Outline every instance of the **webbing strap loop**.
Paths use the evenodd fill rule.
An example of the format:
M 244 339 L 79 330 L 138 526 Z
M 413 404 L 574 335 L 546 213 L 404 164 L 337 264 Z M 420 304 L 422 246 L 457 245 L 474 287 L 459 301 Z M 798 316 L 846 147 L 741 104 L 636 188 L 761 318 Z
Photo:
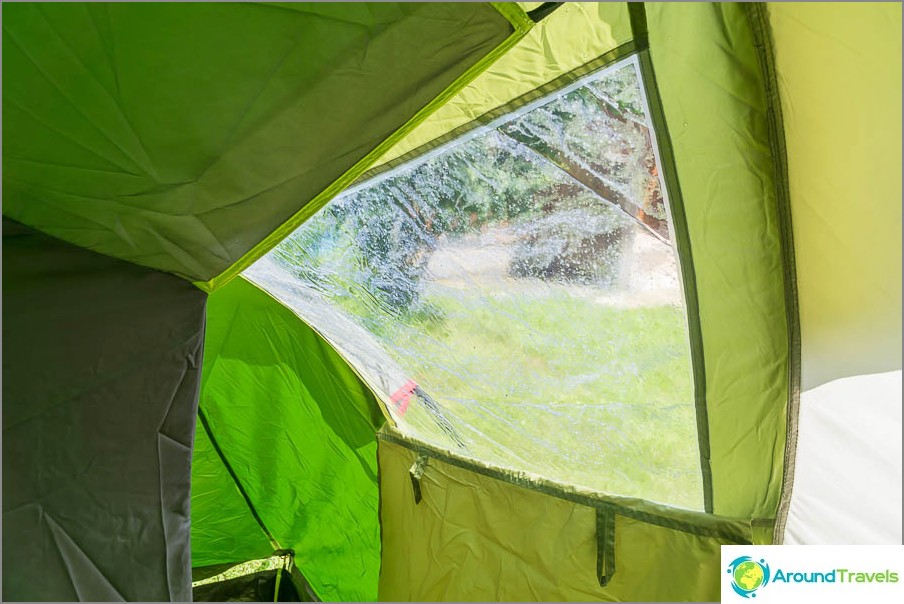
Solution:
M 600 586 L 605 587 L 611 579 L 615 572 L 615 513 L 610 509 L 599 507 L 596 511 L 597 555 L 597 573 Z
M 422 499 L 421 485 L 420 482 L 428 462 L 428 457 L 423 454 L 419 454 L 416 460 L 409 470 L 409 472 L 412 484 L 414 495 L 415 504 L 419 504 Z

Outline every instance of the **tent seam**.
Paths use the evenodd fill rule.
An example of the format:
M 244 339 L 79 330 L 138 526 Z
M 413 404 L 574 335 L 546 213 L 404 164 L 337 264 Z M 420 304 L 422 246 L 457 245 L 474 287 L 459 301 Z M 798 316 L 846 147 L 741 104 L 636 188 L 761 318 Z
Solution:
M 638 48 L 633 39 L 612 49 L 590 61 L 547 82 L 506 103 L 484 113 L 478 117 L 455 128 L 447 133 L 429 141 L 402 155 L 365 172 L 355 182 L 356 186 L 360 186 L 375 177 L 413 161 L 429 152 L 474 130 L 481 127 L 538 99 L 551 94 L 596 71 L 604 69 L 638 52 Z
M 702 522 L 724 526 L 703 526 L 692 521 L 671 517 L 664 513 L 645 510 L 625 503 L 616 502 L 603 493 L 574 492 L 557 483 L 541 478 L 534 478 L 517 471 L 484 464 L 457 455 L 450 451 L 441 450 L 422 442 L 405 436 L 385 426 L 376 436 L 378 440 L 404 447 L 415 453 L 494 479 L 591 508 L 608 510 L 612 513 L 649 524 L 700 536 L 718 539 L 734 544 L 752 544 L 752 525 L 760 520 L 722 517 L 705 512 L 699 512 L 678 508 L 668 508 L 678 515 L 699 517 Z M 662 505 L 638 499 L 640 505 Z
M 248 506 L 253 517 L 260 527 L 269 541 L 274 550 L 279 550 L 283 548 L 268 529 L 262 519 L 231 465 L 228 461 L 213 433 L 205 413 L 199 404 L 198 413 L 198 417 L 216 453 Z
M 767 6 L 762 3 L 750 3 L 746 8 L 755 43 L 755 48 L 762 75 L 767 107 L 767 124 L 770 147 L 775 173 L 775 194 L 779 223 L 788 343 L 788 393 L 786 413 L 786 433 L 781 490 L 774 528 L 773 544 L 782 544 L 793 490 L 798 433 L 800 398 L 801 362 L 799 311 L 789 183 L 787 154 L 780 95 L 774 59 L 774 44 L 768 19 Z

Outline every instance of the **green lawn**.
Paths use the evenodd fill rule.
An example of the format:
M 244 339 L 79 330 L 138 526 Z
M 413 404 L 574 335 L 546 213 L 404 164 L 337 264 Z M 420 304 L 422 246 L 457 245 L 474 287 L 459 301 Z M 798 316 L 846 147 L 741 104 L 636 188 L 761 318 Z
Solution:
M 530 471 L 549 478 L 620 495 L 635 496 L 695 509 L 703 507 L 686 326 L 680 307 L 617 308 L 568 294 L 565 288 L 554 286 L 530 291 L 511 291 L 500 295 L 464 296 L 458 291 L 432 288 L 426 299 L 442 311 L 444 321 L 403 326 L 383 338 L 395 359 L 429 394 L 443 405 L 468 445 L 469 455 L 500 465 Z M 450 443 L 421 404 L 413 402 L 405 418 L 405 423 L 423 439 L 449 447 Z

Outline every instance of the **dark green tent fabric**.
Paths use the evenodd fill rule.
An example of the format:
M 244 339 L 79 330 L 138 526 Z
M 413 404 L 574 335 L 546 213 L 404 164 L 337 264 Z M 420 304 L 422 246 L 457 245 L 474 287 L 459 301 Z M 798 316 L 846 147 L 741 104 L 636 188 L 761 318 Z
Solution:
M 3 214 L 73 244 L 206 283 L 228 269 L 256 246 L 276 243 L 266 239 L 313 198 L 338 192 L 337 179 L 353 180 L 409 122 L 425 118 L 438 104 L 437 97 L 465 84 L 525 32 L 488 3 L 171 3 L 7 4 L 3 6 Z
M 190 598 L 189 503 L 191 448 L 202 357 L 206 294 L 180 278 L 89 252 L 3 219 L 3 600 L 186 600 Z
M 239 514 L 233 491 L 240 486 L 267 531 L 279 547 L 294 549 L 296 565 L 323 600 L 376 600 L 380 558 L 375 432 L 384 421 L 374 397 L 330 345 L 285 307 L 244 279 L 236 279 L 210 296 L 200 408 L 212 436 L 222 454 L 222 459 L 199 448 L 194 458 L 192 506 L 193 523 L 192 548 L 195 566 L 260 557 L 262 529 L 240 532 L 249 525 L 247 515 Z M 210 495 L 208 476 L 224 473 L 223 458 L 238 482 L 223 499 Z M 219 514 L 235 515 L 234 541 L 222 541 L 223 526 L 206 522 Z

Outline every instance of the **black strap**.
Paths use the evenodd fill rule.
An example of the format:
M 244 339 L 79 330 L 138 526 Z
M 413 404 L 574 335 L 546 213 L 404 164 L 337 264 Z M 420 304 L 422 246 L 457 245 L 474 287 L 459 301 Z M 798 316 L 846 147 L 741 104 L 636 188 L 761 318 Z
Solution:
M 527 12 L 527 16 L 536 24 L 560 7 L 565 2 L 545 2 L 531 11 Z

